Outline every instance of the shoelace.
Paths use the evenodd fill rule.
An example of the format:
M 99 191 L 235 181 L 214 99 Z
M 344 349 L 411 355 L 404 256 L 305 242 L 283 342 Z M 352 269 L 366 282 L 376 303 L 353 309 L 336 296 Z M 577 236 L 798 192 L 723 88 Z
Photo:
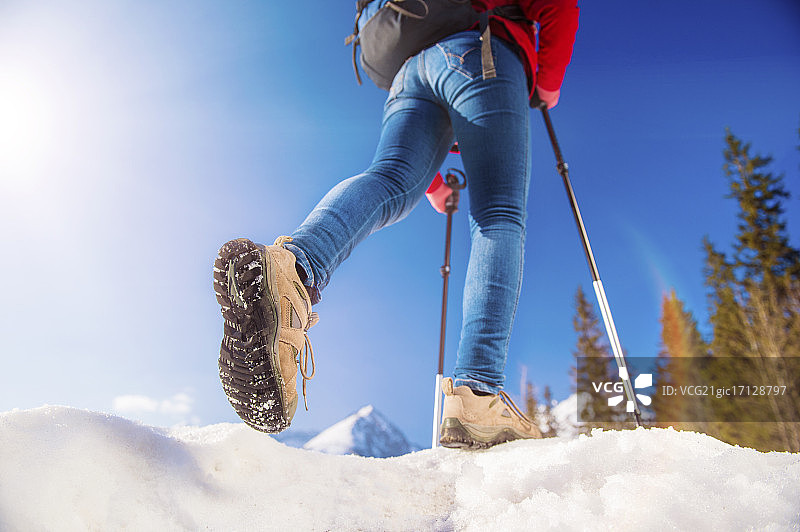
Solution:
M 524 414 L 507 393 L 501 390 L 498 395 L 504 403 L 514 411 L 517 415 L 530 424 L 533 425 L 533 421 Z
M 283 244 L 288 243 L 293 241 L 292 237 L 286 236 L 278 236 L 275 241 L 273 245 L 278 246 L 283 246 Z
M 320 320 L 316 312 L 311 312 L 309 315 L 309 322 L 306 328 L 305 327 L 303 356 L 302 357 L 298 355 L 298 366 L 302 379 L 302 390 L 304 401 L 304 405 L 307 412 L 308 408 L 306 389 L 306 382 L 314 377 L 315 373 L 315 364 L 313 348 L 308 337 L 307 331 Z M 307 371 L 309 356 L 311 361 L 311 372 L 309 375 Z
M 309 321 L 304 330 L 304 346 L 302 356 L 298 353 L 297 361 L 302 380 L 302 392 L 304 400 L 304 405 L 307 412 L 308 410 L 306 382 L 314 377 L 315 373 L 315 364 L 313 348 L 308 337 L 308 330 L 312 327 L 319 321 L 319 315 L 315 312 L 310 312 L 308 317 Z M 283 247 L 283 244 L 294 241 L 290 236 L 280 236 L 275 240 L 273 245 Z M 311 372 L 309 375 L 307 372 L 309 357 L 311 361 Z

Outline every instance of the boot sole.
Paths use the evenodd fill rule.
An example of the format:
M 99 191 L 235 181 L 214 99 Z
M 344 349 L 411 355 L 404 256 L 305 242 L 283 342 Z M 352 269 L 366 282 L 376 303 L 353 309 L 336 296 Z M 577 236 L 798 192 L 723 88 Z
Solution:
M 224 333 L 220 348 L 219 365 L 219 374 L 223 389 L 235 411 L 246 424 L 259 431 L 270 433 L 280 432 L 289 426 L 292 415 L 288 411 L 284 395 L 278 352 L 280 309 L 267 289 L 269 280 L 274 281 L 274 272 L 268 256 L 263 255 L 256 244 L 246 239 L 236 239 L 223 244 L 214 265 L 214 288 L 224 321 Z
M 462 423 L 458 418 L 446 418 L 442 424 L 440 432 L 440 443 L 443 447 L 473 450 L 486 449 L 506 442 L 525 438 L 512 429 L 504 428 L 479 427 Z

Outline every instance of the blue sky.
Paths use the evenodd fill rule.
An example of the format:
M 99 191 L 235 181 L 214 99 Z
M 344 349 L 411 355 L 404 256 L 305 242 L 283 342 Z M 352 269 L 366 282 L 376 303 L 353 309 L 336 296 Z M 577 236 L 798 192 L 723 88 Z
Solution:
M 292 231 L 330 186 L 363 170 L 373 155 L 385 93 L 370 85 L 356 86 L 343 38 L 352 28 L 354 2 L 300 10 L 278 2 L 134 1 L 29 2 L 6 0 L 0 4 L 0 275 L 4 281 L 0 309 L 0 411 L 55 403 L 122 414 L 158 424 L 238 421 L 220 388 L 215 366 L 222 327 L 211 284 L 211 266 L 219 245 L 239 235 L 265 242 Z M 725 127 L 752 144 L 755 152 L 774 156 L 773 171 L 784 174 L 793 197 L 786 206 L 792 244 L 800 246 L 800 153 L 800 6 L 793 0 L 742 1 L 614 0 L 582 3 L 581 25 L 559 105 L 552 114 L 624 347 L 631 356 L 652 356 L 658 351 L 660 302 L 664 291 L 674 287 L 708 333 L 701 244 L 704 235 L 728 250 L 737 224 L 721 168 Z M 445 218 L 422 204 L 408 219 L 369 238 L 336 273 L 317 309 L 322 319 L 311 334 L 317 360 L 317 376 L 309 385 L 311 412 L 298 412 L 293 427 L 319 430 L 371 402 L 417 442 L 428 442 L 437 354 Z M 532 110 L 534 162 L 524 285 L 507 368 L 507 390 L 517 396 L 522 367 L 537 386 L 551 385 L 558 400 L 567 397 L 575 338 L 572 328 L 573 297 L 578 285 L 591 295 L 591 280 L 539 114 Z M 468 241 L 465 213 L 455 218 L 446 372 L 454 366 Z

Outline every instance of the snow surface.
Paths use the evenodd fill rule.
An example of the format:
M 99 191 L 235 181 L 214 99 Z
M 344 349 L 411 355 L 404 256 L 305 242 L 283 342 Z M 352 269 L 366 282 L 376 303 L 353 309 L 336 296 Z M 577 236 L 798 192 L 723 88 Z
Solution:
M 513 442 L 480 453 L 439 448 L 388 459 L 336 456 L 288 447 L 239 423 L 160 430 L 111 415 L 55 406 L 0 413 L 0 531 L 75 530 L 399 530 L 474 531 L 497 530 L 800 530 L 800 454 L 764 453 L 725 444 L 704 435 L 661 429 L 597 432 L 590 437 Z

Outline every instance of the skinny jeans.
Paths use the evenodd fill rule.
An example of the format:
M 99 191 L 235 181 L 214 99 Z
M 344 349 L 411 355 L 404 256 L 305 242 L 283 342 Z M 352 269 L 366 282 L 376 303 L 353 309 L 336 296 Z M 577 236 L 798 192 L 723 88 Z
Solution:
M 475 390 L 497 394 L 503 387 L 508 345 L 521 286 L 523 264 L 527 200 L 530 180 L 530 146 L 528 84 L 522 61 L 510 44 L 495 36 L 491 44 L 498 76 L 484 81 L 482 74 L 480 36 L 476 30 L 454 34 L 409 59 L 396 75 L 384 107 L 381 135 L 373 161 L 364 172 L 341 182 L 329 191 L 292 235 L 293 241 L 284 246 L 295 254 L 315 304 L 335 269 L 348 257 L 358 243 L 377 230 L 404 219 L 421 200 L 454 141 L 458 141 L 469 190 L 469 221 L 471 245 L 463 296 L 463 320 L 454 375 L 456 386 L 466 385 Z

